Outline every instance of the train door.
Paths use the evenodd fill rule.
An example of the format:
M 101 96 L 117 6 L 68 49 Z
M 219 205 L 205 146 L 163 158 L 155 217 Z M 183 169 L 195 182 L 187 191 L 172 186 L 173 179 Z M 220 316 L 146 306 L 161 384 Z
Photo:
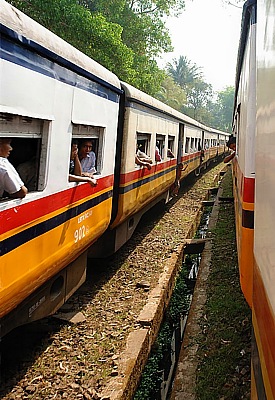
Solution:
M 201 147 L 200 150 L 201 152 L 200 159 L 201 162 L 202 164 L 205 158 L 204 151 L 204 139 L 205 133 L 206 132 L 202 131 L 201 143 Z
M 178 145 L 177 160 L 177 164 L 179 164 L 181 162 L 184 151 L 183 152 L 184 140 L 184 124 L 179 124 L 179 141 Z

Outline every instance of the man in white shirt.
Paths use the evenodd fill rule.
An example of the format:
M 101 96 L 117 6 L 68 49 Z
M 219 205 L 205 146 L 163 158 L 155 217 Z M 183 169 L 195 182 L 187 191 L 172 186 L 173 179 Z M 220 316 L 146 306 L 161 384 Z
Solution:
M 24 186 L 24 182 L 21 179 L 19 175 L 11 163 L 7 159 L 10 154 L 12 150 L 11 144 L 11 139 L 7 138 L 0 138 L 0 198 L 2 197 L 4 192 L 6 192 L 13 198 L 24 198 L 28 192 L 28 189 Z
M 79 157 L 81 165 L 82 171 L 82 175 L 91 175 L 96 172 L 95 163 L 96 165 L 96 156 L 94 152 L 93 150 L 92 152 L 92 141 L 88 139 L 87 140 L 85 139 L 79 143 Z

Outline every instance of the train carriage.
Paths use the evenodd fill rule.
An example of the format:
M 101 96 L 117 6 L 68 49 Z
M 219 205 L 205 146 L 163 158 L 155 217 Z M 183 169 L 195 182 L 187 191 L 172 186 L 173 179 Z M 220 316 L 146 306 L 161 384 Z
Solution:
M 253 328 L 252 341 L 252 352 L 251 399 L 275 399 L 275 305 L 274 285 L 275 279 L 274 248 L 274 238 L 275 216 L 273 207 L 274 201 L 274 151 L 275 145 L 274 118 L 275 114 L 274 110 L 275 54 L 275 36 L 274 23 L 275 11 L 274 2 L 263 0 L 249 0 L 244 3 L 241 35 L 237 67 L 236 84 L 235 109 L 233 126 L 237 141 L 237 152 L 233 164 L 233 169 L 237 239 L 241 286 L 245 297 L 251 307 Z
M 224 156 L 227 150 L 227 148 L 226 143 L 228 139 L 228 135 L 227 135 L 222 132 L 217 132 L 218 134 L 218 141 L 217 145 L 218 149 L 218 155 L 219 157 Z
M 191 172 L 197 170 L 200 166 L 202 161 L 201 158 L 201 152 L 203 145 L 203 125 L 196 123 L 190 119 L 190 120 L 185 121 L 184 125 L 183 140 L 183 147 L 181 155 L 181 161 L 183 165 L 181 176 L 181 180 Z
M 256 57 L 257 63 L 256 120 L 255 165 L 256 169 L 255 202 L 254 263 L 253 288 L 252 317 L 255 339 L 253 351 L 253 375 L 252 398 L 263 399 L 265 394 L 267 399 L 275 399 L 275 295 L 274 291 L 275 277 L 275 254 L 274 235 L 275 223 L 274 202 L 275 186 L 274 177 L 275 161 L 274 157 L 275 141 L 274 117 L 275 119 L 274 100 L 275 68 L 275 29 L 274 25 L 275 11 L 274 1 L 257 1 L 257 24 Z
M 255 137 L 256 75 L 255 43 L 256 39 L 255 10 L 249 3 L 244 14 L 243 21 L 243 35 L 240 43 L 237 73 L 237 88 L 235 102 L 235 107 L 233 131 L 237 139 L 237 155 L 234 161 L 234 173 L 235 179 L 234 183 L 235 197 L 235 207 L 237 231 L 237 239 L 240 275 L 241 287 L 248 303 L 251 307 L 252 301 L 252 280 L 253 246 L 254 198 L 255 172 L 255 166 L 254 147 Z
M 119 248 L 122 241 L 129 238 L 140 219 L 141 215 L 147 210 L 162 199 L 167 201 L 169 198 L 169 190 L 175 180 L 176 165 L 177 161 L 176 157 L 168 157 L 167 153 L 169 145 L 171 152 L 177 154 L 178 148 L 178 121 L 173 115 L 176 111 L 155 99 L 125 83 L 122 83 L 125 98 L 123 139 L 122 140 L 121 161 L 120 176 L 118 185 L 117 208 L 117 213 L 111 226 L 111 230 L 116 230 L 116 234 L 118 242 L 115 246 L 115 249 Z M 151 168 L 148 169 L 136 164 L 135 159 L 136 150 L 139 145 L 152 161 Z M 158 145 L 160 157 L 159 161 L 155 159 L 156 149 Z
M 120 248 L 132 235 L 143 214 L 160 201 L 168 201 L 170 197 L 170 189 L 176 179 L 176 172 L 180 122 L 179 118 L 182 114 L 126 83 L 121 82 L 123 91 L 120 120 L 122 121 L 121 128 L 118 133 L 116 172 L 113 205 L 113 216 L 110 228 L 100 240 L 90 249 L 89 256 L 94 257 L 105 257 Z M 145 168 L 134 161 L 138 147 L 151 159 L 150 169 Z M 160 154 L 160 159 L 156 160 L 156 146 Z
M 0 260 L 1 292 L 0 315 L 3 319 L 10 312 L 9 318 L 1 321 L 3 335 L 12 328 L 15 321 L 27 322 L 53 312 L 60 306 L 85 279 L 86 262 L 85 251 L 90 244 L 103 234 L 110 222 L 111 216 L 116 136 L 120 93 L 120 84 L 116 76 L 5 2 L 1 0 L 1 51 L 0 136 L 11 138 L 14 150 L 10 158 L 14 165 L 24 162 L 30 148 L 34 148 L 36 185 L 24 199 L 0 199 Z M 71 145 L 72 138 L 89 138 L 95 141 L 98 149 L 97 186 L 92 188 L 88 183 L 73 183 L 68 180 Z

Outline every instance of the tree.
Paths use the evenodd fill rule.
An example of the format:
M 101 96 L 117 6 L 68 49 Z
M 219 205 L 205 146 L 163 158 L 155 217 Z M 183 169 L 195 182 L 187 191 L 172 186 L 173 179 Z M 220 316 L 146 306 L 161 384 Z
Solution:
M 105 0 L 78 0 L 93 12 L 100 13 L 105 16 L 107 20 L 116 23 L 122 27 L 122 39 L 124 44 L 133 51 L 133 62 L 135 73 L 131 80 L 128 82 L 154 96 L 159 91 L 160 85 L 164 77 L 164 73 L 157 66 L 156 59 L 161 53 L 165 52 L 172 51 L 171 40 L 167 29 L 163 20 L 163 16 L 178 15 L 183 10 L 185 2 L 184 0 L 120 0 L 111 0 L 107 4 Z M 119 77 L 119 69 L 117 73 Z
M 121 79 L 152 95 L 156 94 L 165 75 L 163 71 L 157 67 L 156 58 L 163 52 L 172 51 L 171 40 L 167 29 L 163 21 L 163 16 L 177 15 L 183 10 L 185 0 L 111 0 L 107 2 L 103 0 L 10 0 L 9 2 L 46 27 L 112 71 Z
M 133 51 L 124 44 L 121 37 L 122 29 L 119 25 L 107 21 L 103 15 L 99 14 L 91 14 L 90 11 L 81 6 L 74 0 L 11 0 L 10 3 L 21 10 L 35 20 L 77 48 L 109 69 L 114 72 L 119 70 L 121 80 L 131 80 L 135 73 L 133 66 Z
M 194 81 L 187 94 L 187 106 L 189 110 L 188 115 L 197 120 L 206 123 L 202 118 L 203 110 L 205 110 L 209 101 L 213 96 L 212 86 L 200 79 Z
M 233 107 L 234 93 L 234 87 L 227 87 L 225 90 L 218 93 L 216 102 L 213 100 L 214 96 L 213 90 L 211 85 L 204 81 L 202 72 L 200 67 L 193 63 L 184 56 L 180 56 L 178 60 L 174 59 L 172 63 L 167 64 L 166 69 L 168 75 L 173 81 L 177 88 L 179 86 L 183 90 L 184 96 L 174 96 L 175 89 L 172 91 L 167 90 L 167 84 L 162 84 L 162 89 L 159 94 L 159 98 L 163 101 L 187 115 L 207 125 L 221 130 L 230 131 L 231 125 Z M 169 82 L 166 77 L 166 81 L 172 86 L 171 81 Z
M 180 56 L 178 60 L 173 58 L 173 62 L 167 64 L 166 68 L 168 75 L 172 77 L 175 82 L 183 89 L 188 92 L 188 88 L 193 85 L 195 81 L 202 78 L 201 68 L 194 64 L 184 56 Z
M 159 91 L 156 95 L 156 98 L 173 108 L 179 111 L 181 111 L 182 107 L 186 104 L 186 95 L 182 88 L 177 84 L 174 81 L 170 76 L 166 76 L 166 77 L 162 83 Z
M 204 82 L 202 72 L 200 67 L 193 63 L 185 56 L 180 56 L 179 59 L 173 59 L 172 63 L 168 63 L 166 67 L 167 73 L 173 80 L 184 92 L 186 101 L 182 102 L 179 110 L 193 118 L 205 123 L 211 119 L 207 109 L 207 105 L 213 95 L 212 86 Z
M 231 131 L 232 120 L 233 116 L 234 96 L 235 90 L 233 86 L 228 86 L 222 91 L 218 92 L 217 100 L 213 108 L 213 115 L 215 119 L 215 124 L 217 128 L 223 130 L 227 131 Z

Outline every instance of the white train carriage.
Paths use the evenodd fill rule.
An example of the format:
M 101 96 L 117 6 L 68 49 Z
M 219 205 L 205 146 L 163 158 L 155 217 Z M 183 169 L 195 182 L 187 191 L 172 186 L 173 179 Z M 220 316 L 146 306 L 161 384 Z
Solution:
M 274 174 L 275 160 L 274 156 L 275 140 L 274 122 L 275 118 L 274 98 L 275 66 L 275 31 L 274 24 L 275 12 L 274 1 L 257 0 L 249 0 L 244 3 L 239 53 L 237 67 L 234 130 L 237 140 L 237 154 L 234 160 L 234 180 L 236 223 L 240 278 L 242 290 L 247 301 L 251 307 L 253 328 L 252 337 L 252 348 L 251 399 L 265 399 L 270 400 L 275 398 L 275 297 L 274 293 L 275 271 L 274 259 L 275 255 L 274 237 L 275 221 L 274 207 L 275 189 Z
M 30 149 L 35 157 L 35 171 L 36 183 L 24 199 L 2 198 L 0 202 L 0 254 L 1 300 L 0 305 L 1 335 L 5 334 L 15 326 L 36 319 L 53 312 L 68 298 L 85 279 L 86 261 L 86 250 L 108 227 L 111 217 L 116 139 L 119 108 L 120 84 L 116 76 L 4 1 L 0 0 L 1 42 L 0 87 L 0 137 L 11 137 L 14 150 L 9 158 L 15 166 L 25 161 Z M 73 183 L 68 180 L 71 145 L 72 138 L 88 138 L 94 141 L 97 152 L 97 187 L 92 187 L 87 183 Z
M 267 400 L 275 398 L 275 294 L 274 290 L 275 282 L 275 215 L 274 211 L 275 189 L 275 180 L 274 176 L 275 166 L 275 94 L 274 90 L 275 82 L 275 28 L 274 24 L 275 12 L 275 2 L 260 0 L 254 7 L 254 12 L 257 5 L 257 26 L 252 26 L 252 33 L 256 27 L 256 66 L 257 70 L 256 91 L 256 126 L 255 149 L 255 188 L 254 253 L 252 316 L 255 341 L 253 342 L 252 363 L 253 367 L 252 394 L 251 399 L 263 399 L 265 394 Z M 248 117 L 248 124 L 254 123 L 250 119 L 251 113 Z
M 252 303 L 253 252 L 254 204 L 255 170 L 255 127 L 256 121 L 255 117 L 256 103 L 256 13 L 254 5 L 255 1 L 250 1 L 246 3 L 244 10 L 242 25 L 242 37 L 240 43 L 238 59 L 236 85 L 235 106 L 233 130 L 236 140 L 237 152 L 233 162 L 234 174 L 235 208 L 237 232 L 237 240 L 241 288 L 250 307 Z

